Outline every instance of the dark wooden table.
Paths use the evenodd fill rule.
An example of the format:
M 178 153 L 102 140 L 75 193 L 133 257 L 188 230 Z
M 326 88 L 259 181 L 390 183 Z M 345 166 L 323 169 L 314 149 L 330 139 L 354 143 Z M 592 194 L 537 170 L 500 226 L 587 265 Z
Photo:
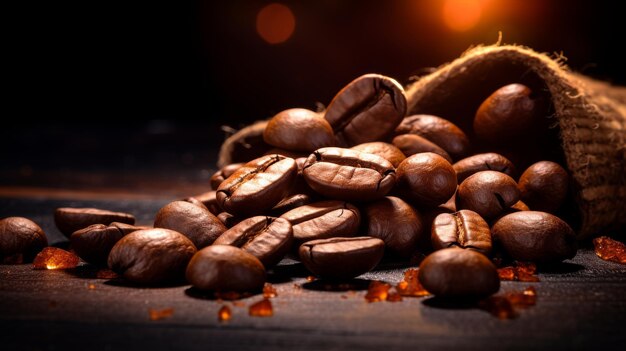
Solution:
M 406 298 L 400 302 L 367 303 L 364 298 L 365 291 L 324 291 L 319 284 L 306 282 L 306 273 L 298 263 L 286 259 L 270 278 L 279 293 L 273 300 L 274 316 L 266 318 L 248 317 L 248 305 L 261 299 L 259 295 L 247 298 L 238 303 L 218 301 L 195 294 L 186 286 L 151 288 L 130 287 L 113 280 L 96 279 L 95 270 L 85 265 L 71 271 L 34 271 L 30 265 L 0 266 L 0 343 L 2 350 L 60 350 L 71 349 L 94 350 L 146 349 L 259 350 L 292 349 L 359 350 L 403 349 L 411 350 L 476 349 L 621 349 L 626 341 L 626 266 L 600 260 L 586 247 L 573 259 L 558 267 L 541 271 L 537 283 L 503 282 L 501 292 L 518 291 L 534 285 L 538 296 L 536 306 L 521 311 L 517 319 L 500 320 L 482 310 L 470 306 L 442 307 L 431 298 Z M 133 199 L 63 200 L 63 196 L 35 197 L 0 197 L 0 217 L 15 215 L 28 217 L 41 224 L 53 244 L 62 244 L 63 238 L 53 225 L 52 212 L 58 206 L 91 206 L 131 212 L 137 216 L 139 224 L 150 224 L 154 213 L 171 199 L 163 198 Z M 374 279 L 397 284 L 405 268 L 389 265 L 362 276 L 355 283 L 354 290 Z M 172 317 L 154 321 L 149 319 L 149 309 L 174 308 Z M 217 322 L 217 311 L 223 305 L 229 305 L 233 312 L 232 320 L 226 323 Z

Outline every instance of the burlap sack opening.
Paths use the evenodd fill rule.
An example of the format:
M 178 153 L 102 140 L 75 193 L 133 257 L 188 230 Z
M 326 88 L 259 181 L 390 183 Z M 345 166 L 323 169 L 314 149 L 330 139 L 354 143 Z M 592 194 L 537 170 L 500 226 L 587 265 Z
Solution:
M 563 153 L 565 162 L 573 177 L 573 185 L 580 222 L 577 226 L 580 238 L 615 230 L 622 230 L 626 224 L 626 88 L 612 86 L 569 71 L 557 61 L 526 48 L 514 46 L 489 46 L 471 49 L 456 60 L 439 68 L 435 72 L 420 79 L 408 87 L 409 114 L 433 114 L 447 118 L 471 133 L 473 115 L 480 103 L 492 92 L 503 85 L 515 82 L 524 83 L 536 89 L 546 89 L 554 106 L 554 123 Z

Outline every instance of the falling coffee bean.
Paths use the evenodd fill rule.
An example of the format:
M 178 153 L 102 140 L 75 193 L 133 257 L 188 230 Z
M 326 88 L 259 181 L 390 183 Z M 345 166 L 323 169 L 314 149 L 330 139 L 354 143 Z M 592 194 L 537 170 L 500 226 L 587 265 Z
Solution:
M 13 263 L 18 264 L 31 261 L 44 247 L 48 246 L 47 238 L 43 230 L 35 222 L 23 217 L 8 217 L 0 220 L 0 263 L 11 264 Z

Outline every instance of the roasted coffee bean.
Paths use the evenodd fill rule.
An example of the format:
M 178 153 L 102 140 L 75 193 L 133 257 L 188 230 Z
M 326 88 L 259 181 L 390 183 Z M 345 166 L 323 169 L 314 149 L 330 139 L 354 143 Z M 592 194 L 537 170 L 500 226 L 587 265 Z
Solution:
M 263 134 L 269 121 L 258 121 L 253 124 L 246 127 L 238 131 L 232 130 L 233 134 L 223 143 L 220 149 L 217 166 L 220 168 L 230 164 L 244 162 L 260 157 L 272 147 L 263 141 Z
M 212 214 L 216 215 L 220 213 L 221 209 L 217 201 L 216 195 L 216 191 L 210 191 L 191 197 L 182 200 L 208 209 Z
M 400 84 L 391 78 L 376 74 L 367 74 L 356 79 L 343 88 L 332 100 L 325 113 L 325 117 L 332 127 L 341 146 L 352 146 L 366 142 L 380 140 L 391 134 L 405 115 L 407 107 L 405 93 Z
M 383 257 L 385 245 L 383 241 L 377 238 L 369 237 L 354 237 L 350 238 L 340 237 L 310 241 L 300 246 L 299 251 L 300 259 L 307 269 L 320 278 L 331 280 L 347 280 L 353 278 L 369 271 L 375 267 Z
M 295 160 L 278 155 L 269 155 L 258 158 L 247 163 L 234 173 L 219 186 L 216 196 L 218 201 L 223 210 L 236 215 L 253 214 L 260 214 L 274 206 L 288 194 L 293 186 L 297 176 L 297 166 Z
M 418 242 L 423 233 L 423 227 L 421 217 L 410 205 L 403 200 L 396 197 L 388 196 L 366 205 L 363 210 L 366 223 L 364 227 L 367 228 L 367 235 L 384 240 L 385 248 L 388 253 L 404 258 L 408 258 L 416 251 Z
M 406 157 L 404 153 L 397 147 L 391 144 L 383 142 L 369 142 L 367 143 L 363 143 L 352 147 L 351 149 L 372 154 L 380 156 L 384 158 L 390 162 L 396 168 Z
M 460 183 L 468 177 L 480 171 L 492 170 L 501 172 L 510 176 L 511 177 L 515 177 L 516 170 L 513 164 L 505 157 L 496 153 L 485 153 L 481 154 L 478 154 L 462 159 L 452 165 L 457 175 L 457 181 Z
M 395 186 L 396 176 L 393 165 L 385 159 L 379 156 L 355 150 L 339 148 L 322 148 L 310 155 L 305 164 L 303 174 L 306 181 L 313 190 L 327 197 L 342 200 L 367 201 L 383 197 Z
M 141 284 L 159 284 L 180 281 L 184 276 L 185 269 L 190 259 L 197 251 L 195 246 L 187 237 L 173 230 L 156 228 L 135 231 L 123 237 L 112 248 L 108 258 L 108 267 L 130 282 Z
M 223 181 L 229 177 L 236 171 L 243 166 L 244 163 L 234 163 L 225 166 L 220 169 L 211 176 L 210 181 L 211 189 L 216 190 Z
M 106 265 L 109 254 L 113 246 L 124 236 L 138 230 L 150 229 L 151 228 L 125 224 L 123 223 L 114 222 L 109 225 L 95 224 L 77 231 L 72 234 L 70 238 L 71 246 L 75 253 L 86 262 L 98 265 Z
M 510 84 L 497 90 L 484 101 L 477 110 L 473 123 L 474 131 L 479 139 L 492 143 L 510 143 L 530 134 L 539 125 L 543 126 L 541 119 L 541 112 L 543 104 L 534 96 L 529 88 L 521 84 Z
M 220 220 L 205 208 L 200 207 L 184 201 L 174 201 L 161 208 L 156 215 L 154 225 L 155 228 L 164 228 L 176 231 L 188 237 L 194 244 L 198 248 L 202 248 L 211 244 L 227 229 Z
M 305 158 L 309 156 L 310 152 L 298 151 L 288 150 L 280 148 L 273 148 L 269 150 L 263 155 L 271 155 L 276 154 L 281 155 L 285 157 L 296 159 L 301 158 Z
M 545 212 L 535 211 L 522 211 L 509 214 L 501 218 L 492 226 L 491 230 L 495 244 L 499 245 L 511 258 L 521 261 L 529 261 L 541 263 L 552 263 L 575 257 L 577 249 L 576 237 L 574 232 L 567 223 L 555 216 Z
M 458 248 L 448 248 L 436 251 L 428 256 L 421 262 L 418 275 L 418 279 L 425 289 L 436 296 L 442 298 L 479 299 L 496 293 L 500 287 L 500 280 L 495 265 L 484 255 L 475 251 Z
M 470 147 L 469 140 L 463 131 L 451 122 L 440 117 L 429 115 L 413 115 L 403 119 L 400 125 L 396 128 L 395 135 L 410 134 L 416 134 L 427 139 L 443 149 L 454 159 L 459 159 L 468 154 Z
M 435 250 L 451 247 L 458 247 L 466 249 L 471 249 L 487 255 L 491 254 L 492 248 L 492 242 L 490 230 L 488 223 L 477 213 L 469 210 L 462 210 L 451 214 L 447 213 L 439 214 L 434 220 L 431 230 L 431 235 L 432 245 Z
M 516 203 L 519 199 L 519 192 L 516 182 L 509 176 L 503 173 L 495 171 L 481 171 L 470 176 L 462 182 L 459 186 L 457 194 L 457 208 L 462 209 L 468 209 L 476 212 L 486 219 L 492 219 L 503 213 L 507 209 Z
M 398 192 L 404 198 L 414 202 L 417 206 L 424 207 L 434 207 L 447 201 L 454 193 L 457 187 L 456 173 L 449 162 L 439 155 L 432 153 L 421 153 L 407 157 L 400 165 L 397 170 L 398 180 Z
M 135 222 L 135 217 L 130 214 L 119 212 L 114 212 L 106 210 L 91 208 L 57 208 L 54 214 L 55 223 L 57 227 L 63 234 L 69 238 L 73 232 L 87 227 L 94 224 L 103 224 L 107 225 L 113 222 L 119 222 L 133 225 Z
M 312 196 L 305 194 L 296 194 L 287 197 L 280 202 L 275 206 L 274 206 L 270 212 L 272 216 L 279 217 L 283 214 L 289 211 L 294 209 L 312 203 Z
M 279 262 L 291 248 L 293 241 L 293 231 L 290 223 L 287 219 L 262 216 L 256 216 L 244 220 L 225 232 L 215 240 L 214 245 L 230 245 L 238 247 L 258 258 L 263 264 L 265 268 L 270 268 Z
M 277 113 L 269 122 L 264 132 L 264 138 L 265 142 L 276 147 L 288 150 L 311 152 L 319 148 L 325 147 L 334 146 L 336 142 L 331 125 L 319 114 L 307 109 L 297 108 L 293 108 Z
M 303 243 L 311 240 L 335 237 L 348 237 L 356 235 L 360 224 L 360 211 L 354 206 L 346 202 L 334 201 L 322 201 L 299 207 L 283 214 L 281 217 L 289 221 L 292 225 L 294 237 L 294 246 L 298 247 Z
M 247 219 L 246 218 L 233 215 L 227 212 L 221 212 L 217 217 L 227 228 L 231 228 L 243 220 Z
M 448 153 L 439 146 L 423 137 L 416 134 L 403 134 L 397 136 L 393 138 L 392 143 L 394 145 L 400 149 L 402 153 L 408 157 L 412 155 L 420 153 L 429 152 L 435 153 L 445 158 L 448 162 L 452 162 L 452 159 Z
M 8 217 L 0 220 L 0 263 L 9 264 L 13 263 L 18 264 L 31 261 L 37 253 L 38 253 L 45 247 L 49 245 L 44 231 L 34 222 L 26 218 L 20 217 Z
M 212 245 L 197 252 L 190 261 L 186 271 L 186 277 L 188 282 L 198 289 L 219 292 L 252 292 L 260 290 L 264 285 L 266 273 L 263 265 L 257 258 L 241 249 L 234 246 L 226 245 Z
M 568 189 L 569 177 L 567 171 L 557 163 L 549 161 L 540 161 L 530 166 L 521 176 L 519 180 L 518 186 L 520 190 L 520 198 L 534 210 L 553 213 L 559 209 L 564 202 L 567 195 Z

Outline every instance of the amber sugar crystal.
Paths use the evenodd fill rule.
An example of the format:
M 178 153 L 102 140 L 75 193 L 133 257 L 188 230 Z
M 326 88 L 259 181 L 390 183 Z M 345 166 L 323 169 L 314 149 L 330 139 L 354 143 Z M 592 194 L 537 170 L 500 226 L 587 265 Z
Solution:
M 407 297 L 421 297 L 431 295 L 427 290 L 426 291 L 419 281 L 418 276 L 419 269 L 409 269 L 405 271 L 403 280 L 396 285 L 396 289 L 399 295 Z
M 530 307 L 535 305 L 537 293 L 535 287 L 528 287 L 520 292 L 512 292 L 508 293 L 503 296 L 492 296 L 479 302 L 479 308 L 488 312 L 499 319 L 511 319 L 516 318 L 519 314 L 517 309 Z
M 263 288 L 263 294 L 264 298 L 271 298 L 276 297 L 278 296 L 277 291 L 270 283 L 265 283 L 264 287 Z
M 602 259 L 605 260 L 622 264 L 626 264 L 626 246 L 625 244 L 605 236 L 604 236 L 593 239 L 596 255 Z
M 78 265 L 79 261 L 79 257 L 72 253 L 58 248 L 52 247 L 46 247 L 36 256 L 33 262 L 33 269 L 50 269 L 48 270 L 56 269 L 69 269 L 74 268 Z
M 174 313 L 174 309 L 172 308 L 158 309 L 154 309 L 150 308 L 149 311 L 149 317 L 151 321 L 156 321 L 171 317 Z
M 523 262 L 516 261 L 513 266 L 509 266 L 498 268 L 498 273 L 500 280 L 505 281 L 539 282 L 539 279 L 536 275 L 537 268 L 535 263 Z
M 270 300 L 266 298 L 264 298 L 264 299 L 253 304 L 249 306 L 249 314 L 250 316 L 259 317 L 269 317 L 273 315 L 273 308 L 272 304 Z
M 219 309 L 218 314 L 218 321 L 222 322 L 230 320 L 232 317 L 232 312 L 230 308 L 228 306 L 224 305 Z
M 387 283 L 379 281 L 372 281 L 369 286 L 367 292 L 365 296 L 366 301 L 371 303 L 374 302 L 378 302 L 387 300 L 387 299 L 391 285 Z
M 101 269 L 96 272 L 96 278 L 99 279 L 115 279 L 119 277 L 119 275 L 109 269 Z

